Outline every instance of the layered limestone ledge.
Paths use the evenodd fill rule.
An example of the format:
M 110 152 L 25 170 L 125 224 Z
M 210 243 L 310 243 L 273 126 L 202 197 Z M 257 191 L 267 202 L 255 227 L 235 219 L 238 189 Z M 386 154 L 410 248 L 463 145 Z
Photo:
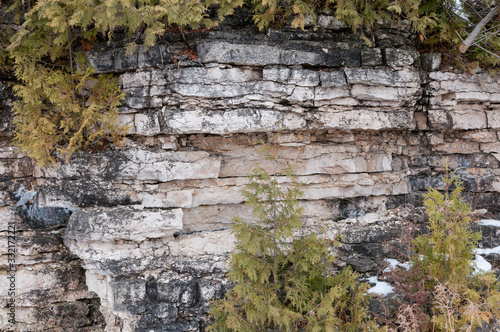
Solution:
M 69 209 L 52 207 L 42 208 L 31 205 L 8 206 L 0 207 L 0 236 L 7 249 L 8 240 L 11 248 L 15 249 L 15 256 L 8 255 L 6 250 L 0 257 L 0 275 L 6 282 L 6 287 L 0 287 L 0 298 L 3 303 L 0 313 L 0 327 L 6 331 L 51 330 L 55 325 L 68 332 L 104 330 L 104 319 L 99 309 L 99 298 L 87 288 L 81 261 L 74 256 L 63 243 L 61 229 L 65 224 L 70 214 Z M 15 291 L 15 318 L 17 323 L 13 326 L 10 321 L 10 308 L 4 306 L 13 297 L 12 291 Z M 19 197 L 11 197 L 11 192 L 6 196 L 17 201 Z M 12 282 L 16 286 L 11 288 L 7 281 Z M 11 181 L 10 185 L 15 185 L 15 181 Z
M 217 178 L 220 170 L 220 157 L 211 155 L 203 151 L 159 151 L 133 147 L 114 153 L 106 153 L 89 155 L 85 154 L 77 156 L 70 163 L 59 164 L 54 168 L 48 168 L 42 169 L 36 166 L 34 173 L 36 177 L 61 179 L 76 178 L 85 178 L 97 181 L 110 181 L 114 179 L 152 181 L 164 182 L 179 179 L 192 179 Z
M 232 249 L 234 240 L 229 231 L 202 233 L 178 236 L 183 227 L 181 210 L 139 210 L 132 208 L 117 207 L 119 208 L 95 208 L 76 211 L 70 219 L 64 236 L 65 242 L 72 251 L 83 258 L 86 271 L 86 281 L 89 288 L 101 298 L 101 310 L 105 315 L 107 322 L 106 331 L 135 331 L 144 324 L 145 315 L 151 315 L 162 322 L 161 329 L 165 330 L 165 324 L 177 331 L 187 331 L 191 328 L 199 328 L 199 323 L 179 320 L 179 315 L 192 315 L 192 310 L 207 312 L 209 301 L 216 296 L 220 297 L 225 291 L 226 282 L 219 273 L 228 270 L 224 259 Z M 185 278 L 186 269 L 195 271 L 199 275 Z M 123 324 L 117 324 L 116 317 L 123 320 Z
M 168 253 L 168 248 L 164 248 L 162 241 L 165 238 L 173 237 L 173 233 L 183 230 L 182 209 L 162 210 L 141 210 L 128 207 L 116 207 L 114 208 L 94 208 L 79 210 L 72 215 L 70 219 L 64 235 L 66 245 L 75 253 L 85 261 L 85 268 L 104 275 L 119 276 L 139 273 L 162 260 L 162 257 Z M 144 254 L 146 250 L 150 255 L 150 259 L 146 259 Z
M 55 168 L 41 169 L 11 146 L 11 125 L 0 125 L 0 238 L 6 239 L 8 221 L 14 221 L 18 228 L 19 327 L 44 330 L 55 324 L 68 331 L 202 331 L 208 323 L 209 300 L 222 297 L 230 286 L 224 276 L 228 270 L 227 257 L 235 244 L 229 228 L 234 216 L 255 220 L 240 192 L 250 171 L 258 164 L 273 173 L 288 163 L 294 165 L 305 194 L 300 203 L 304 208 L 305 232 L 320 232 L 331 238 L 343 233 L 336 266 L 350 265 L 360 273 L 377 273 L 376 257 L 390 257 L 408 220 L 424 227 L 425 221 L 420 194 L 430 186 L 443 189 L 441 177 L 447 164 L 461 175 L 475 207 L 500 218 L 500 98 L 499 75 L 471 75 L 440 71 L 439 55 L 417 53 L 410 31 L 384 27 L 373 31 L 374 44 L 369 48 L 358 36 L 324 14 L 318 19 L 319 31 L 270 30 L 265 36 L 241 27 L 188 34 L 188 38 L 199 58 L 191 61 L 180 54 L 185 46 L 179 35 L 165 34 L 165 43 L 127 55 L 119 44 L 96 45 L 86 56 L 98 72 L 117 75 L 126 97 L 120 110 L 120 121 L 132 128 L 122 148 L 80 153 Z M 277 144 L 280 167 L 258 153 L 259 141 Z M 0 117 L 8 122 L 10 99 L 7 85 L 0 82 Z M 482 226 L 484 248 L 498 245 L 498 229 Z M 0 275 L 6 274 L 6 255 L 0 257 Z M 290 184 L 286 178 L 278 178 L 284 189 Z M 485 257 L 497 266 L 498 258 Z M 0 328 L 7 326 L 3 314 Z
M 162 71 L 156 70 L 122 74 L 121 81 L 128 97 L 121 116 L 121 122 L 132 126 L 132 133 L 149 136 L 165 133 L 170 134 L 205 133 L 223 134 L 241 132 L 258 132 L 272 130 L 278 126 L 286 130 L 322 128 L 353 130 L 360 129 L 365 130 L 414 129 L 413 110 L 420 93 L 420 79 L 417 71 L 410 67 L 399 70 L 383 68 L 374 69 L 360 68 L 347 68 L 343 70 L 329 71 L 303 69 L 295 67 L 273 66 L 262 69 L 250 69 L 246 67 L 226 68 L 220 64 L 207 67 L 192 67 Z
M 460 130 L 483 129 L 490 129 L 499 130 L 498 116 L 500 107 L 500 87 L 498 75 L 481 74 L 473 75 L 459 74 L 444 72 L 433 72 L 429 74 L 430 83 L 427 85 L 431 96 L 429 99 L 429 123 L 432 129 L 456 129 Z

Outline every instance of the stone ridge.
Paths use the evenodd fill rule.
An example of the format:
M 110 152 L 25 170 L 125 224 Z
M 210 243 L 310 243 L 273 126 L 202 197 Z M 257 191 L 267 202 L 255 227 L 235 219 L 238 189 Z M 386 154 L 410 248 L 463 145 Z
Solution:
M 124 90 L 128 97 L 122 110 L 121 121 L 132 126 L 131 133 L 146 136 L 153 136 L 161 134 L 187 134 L 196 133 L 219 134 L 271 131 L 279 124 L 282 130 L 328 129 L 363 130 L 415 129 L 413 114 L 421 94 L 419 72 L 413 68 L 398 70 L 387 68 L 378 68 L 373 72 L 368 68 L 347 68 L 343 70 L 325 71 L 275 66 L 260 68 L 235 67 L 227 68 L 221 64 L 208 67 L 191 67 L 161 71 L 156 70 L 122 75 L 121 80 Z
M 282 166 L 293 164 L 304 190 L 303 207 L 306 232 L 320 231 L 333 239 L 340 231 L 343 235 L 338 253 L 338 266 L 350 265 L 361 274 L 376 274 L 378 257 L 390 257 L 408 220 L 423 228 L 426 218 L 421 205 L 421 193 L 430 186 L 441 188 L 445 164 L 462 176 L 477 216 L 500 217 L 500 76 L 483 73 L 472 75 L 441 71 L 440 55 L 418 53 L 408 30 L 385 27 L 373 31 L 374 44 L 370 47 L 343 26 L 323 14 L 319 30 L 300 31 L 287 29 L 254 35 L 246 26 L 187 35 L 199 58 L 188 59 L 177 36 L 165 35 L 165 43 L 127 55 L 121 47 L 98 45 L 86 55 L 98 72 L 115 74 L 127 96 L 120 110 L 120 122 L 131 126 L 123 148 L 81 153 L 54 168 L 41 169 L 12 147 L 10 124 L 0 125 L 0 238 L 6 242 L 8 223 L 15 222 L 18 232 L 18 330 L 62 328 L 66 331 L 203 331 L 208 322 L 209 302 L 231 288 L 224 276 L 234 240 L 229 228 L 234 215 L 253 221 L 251 210 L 243 204 L 242 190 L 247 176 L 257 163 L 270 171 L 275 166 L 259 153 L 259 141 L 278 144 L 277 156 Z M 0 115 L 7 120 L 12 99 L 6 83 L 0 83 Z M 499 246 L 497 229 L 491 226 L 482 227 L 485 247 Z M 6 271 L 7 255 L 0 255 L 0 270 Z M 0 329 L 9 327 L 3 307 Z M 498 268 L 498 257 L 485 257 Z M 287 178 L 278 178 L 283 187 L 289 185 Z M 2 289 L 0 296 L 4 304 L 8 294 Z
M 418 57 L 417 52 L 400 49 L 380 52 L 380 61 L 376 64 L 371 53 L 358 52 L 356 61 L 343 54 L 333 54 L 336 49 L 330 49 L 315 43 L 290 49 L 280 44 L 272 45 L 255 45 L 237 44 L 220 41 L 200 41 L 195 45 L 199 53 L 198 67 L 152 69 L 121 74 L 121 81 L 127 98 L 122 109 L 121 122 L 132 127 L 131 133 L 147 136 L 162 134 L 184 134 L 197 133 L 220 134 L 271 131 L 279 122 L 282 130 L 317 129 L 370 130 L 414 129 L 413 113 L 416 105 L 421 96 L 420 81 L 418 69 L 410 66 Z M 370 57 L 369 61 L 373 67 L 349 68 L 360 66 L 362 57 Z M 326 57 L 329 53 L 339 63 L 334 63 Z M 383 66 L 383 58 L 391 66 Z M 116 64 L 106 66 L 116 69 Z M 362 44 L 358 43 L 359 51 Z

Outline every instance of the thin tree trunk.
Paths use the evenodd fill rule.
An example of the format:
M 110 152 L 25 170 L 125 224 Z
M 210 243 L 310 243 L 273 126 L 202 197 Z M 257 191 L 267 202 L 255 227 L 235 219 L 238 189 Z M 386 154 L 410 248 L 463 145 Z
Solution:
M 500 9 L 500 2 L 499 2 L 491 10 L 476 26 L 473 30 L 463 42 L 460 46 L 460 52 L 465 53 L 468 49 L 474 42 L 477 38 L 481 32 L 482 28 L 492 20 L 495 15 L 499 13 Z

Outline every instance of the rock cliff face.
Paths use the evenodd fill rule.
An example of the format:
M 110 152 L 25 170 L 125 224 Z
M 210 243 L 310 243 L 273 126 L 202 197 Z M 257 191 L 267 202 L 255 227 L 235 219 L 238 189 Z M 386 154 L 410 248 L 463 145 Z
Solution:
M 244 19 L 235 19 L 218 30 L 186 34 L 187 41 L 199 58 L 192 59 L 186 55 L 182 36 L 171 32 L 157 46 L 126 56 L 121 44 L 96 45 L 86 56 L 98 71 L 118 75 L 126 95 L 119 120 L 131 127 L 124 148 L 82 153 L 55 168 L 41 169 L 11 146 L 10 104 L 13 100 L 6 81 L 0 85 L 1 118 L 0 135 L 0 232 L 1 248 L 0 273 L 4 285 L 11 274 L 7 253 L 9 226 L 16 225 L 16 325 L 9 324 L 9 306 L 1 308 L 0 329 L 20 331 L 200 331 L 207 325 L 209 300 L 223 296 L 228 285 L 223 276 L 227 270 L 226 258 L 234 243 L 228 228 L 234 215 L 252 219 L 240 193 L 254 164 L 270 165 L 258 152 L 258 140 L 271 141 L 278 130 L 279 159 L 295 165 L 299 182 L 304 183 L 304 221 L 310 230 L 322 228 L 331 236 L 343 232 L 338 265 L 349 264 L 361 273 L 377 273 L 376 257 L 391 256 L 391 244 L 397 242 L 407 219 L 423 225 L 426 219 L 421 207 L 421 194 L 428 186 L 439 187 L 446 162 L 463 177 L 472 205 L 490 217 L 500 218 L 500 75 L 456 73 L 444 70 L 441 54 L 418 54 L 413 36 L 406 27 L 378 27 L 369 37 L 374 41 L 371 47 L 333 18 L 320 15 L 318 29 L 269 31 L 265 34 L 256 34 Z M 484 247 L 500 246 L 500 228 L 483 226 Z M 10 299 L 7 287 L 0 287 L 2 304 Z M 491 255 L 486 258 L 498 266 L 498 257 Z

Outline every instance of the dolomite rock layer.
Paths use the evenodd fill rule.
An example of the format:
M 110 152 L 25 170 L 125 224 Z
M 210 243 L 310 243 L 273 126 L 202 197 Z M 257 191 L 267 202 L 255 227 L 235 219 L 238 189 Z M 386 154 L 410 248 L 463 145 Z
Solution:
M 118 75 L 126 98 L 121 109 L 120 121 L 131 127 L 123 148 L 74 155 L 70 162 L 42 170 L 11 146 L 12 128 L 8 121 L 11 99 L 7 83 L 0 84 L 3 122 L 0 128 L 0 237 L 6 244 L 8 223 L 15 222 L 17 231 L 17 323 L 13 328 L 8 322 L 7 307 L 1 313 L 0 328 L 26 331 L 30 329 L 84 331 L 200 331 L 207 325 L 209 300 L 222 297 L 229 286 L 224 276 L 228 269 L 226 262 L 234 240 L 229 229 L 233 215 L 253 219 L 240 194 L 248 174 L 257 163 L 271 170 L 273 166 L 259 152 L 259 141 L 273 142 L 277 130 L 278 160 L 295 165 L 299 182 L 304 185 L 304 221 L 309 232 L 320 228 L 333 238 L 339 231 L 344 235 L 338 253 L 338 266 L 349 264 L 361 273 L 377 272 L 376 256 L 389 257 L 391 244 L 396 243 L 407 220 L 423 225 L 425 218 L 421 206 L 421 193 L 430 186 L 442 188 L 441 176 L 447 163 L 462 176 L 474 208 L 493 216 L 500 217 L 500 76 L 480 73 L 474 75 L 440 71 L 439 55 L 418 55 L 411 34 L 404 28 L 380 27 L 373 32 L 375 42 L 371 48 L 341 24 L 323 15 L 317 31 L 271 30 L 265 35 L 252 34 L 251 28 L 222 26 L 219 30 L 189 34 L 189 41 L 199 58 L 192 60 L 182 58 L 183 45 L 178 35 L 167 35 L 161 44 L 126 57 L 121 45 L 96 45 L 87 58 L 99 72 Z M 484 226 L 484 247 L 498 246 L 499 229 L 491 226 Z M 7 255 L 1 253 L 0 276 L 7 278 Z M 10 297 L 1 287 L 2 304 Z M 498 257 L 485 257 L 498 265 Z

